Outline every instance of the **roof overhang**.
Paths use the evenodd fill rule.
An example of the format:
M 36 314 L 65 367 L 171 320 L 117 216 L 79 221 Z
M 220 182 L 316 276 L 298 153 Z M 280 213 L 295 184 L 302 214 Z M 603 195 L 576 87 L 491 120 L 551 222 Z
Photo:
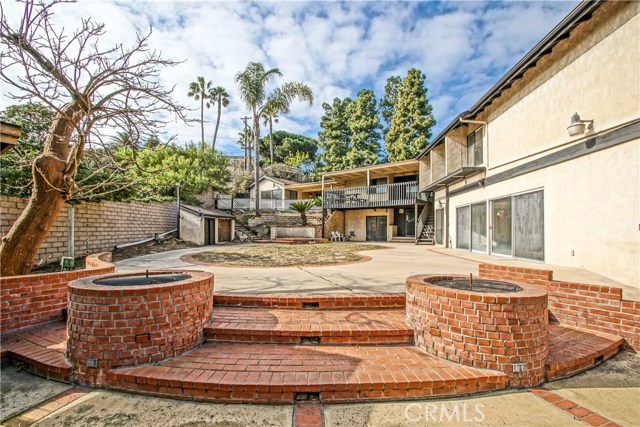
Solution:
M 436 191 L 470 176 L 478 173 L 486 171 L 486 167 L 463 167 L 433 182 L 421 190 L 421 192 L 427 192 Z
M 236 219 L 233 215 L 220 211 L 216 210 L 212 210 L 205 208 L 199 208 L 181 204 L 180 209 L 191 213 L 196 215 L 200 215 L 200 213 L 202 217 L 208 218 L 229 219 Z
M 0 122 L 0 153 L 3 153 L 9 149 L 17 144 L 17 142 L 21 135 L 21 127 L 17 125 L 5 122 Z
M 403 174 L 418 173 L 419 169 L 419 162 L 415 159 L 411 159 L 407 160 L 362 167 L 346 170 L 336 171 L 323 174 L 324 179 L 331 178 L 343 181 L 348 179 L 361 178 L 367 174 L 367 172 L 373 177 L 391 174 Z
M 286 184 L 284 189 L 290 190 L 301 191 L 305 192 L 320 191 L 322 190 L 322 182 L 311 182 L 307 183 Z

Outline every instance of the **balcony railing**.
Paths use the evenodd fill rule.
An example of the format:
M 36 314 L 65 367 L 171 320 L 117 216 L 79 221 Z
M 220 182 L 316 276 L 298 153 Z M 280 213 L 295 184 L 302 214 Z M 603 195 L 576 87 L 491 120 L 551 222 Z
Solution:
M 253 210 L 255 207 L 255 200 L 251 198 L 217 198 L 215 205 L 219 210 Z M 260 210 L 285 211 L 293 211 L 290 207 L 291 203 L 297 202 L 302 200 L 290 199 L 285 200 L 279 199 L 260 199 Z M 322 208 L 318 206 L 311 209 L 311 211 L 320 211 Z
M 418 191 L 418 183 L 414 180 L 413 182 L 399 183 L 384 185 L 379 185 L 360 187 L 353 187 L 336 190 L 326 190 L 323 194 L 324 209 L 380 208 L 381 207 L 402 206 L 415 204 Z

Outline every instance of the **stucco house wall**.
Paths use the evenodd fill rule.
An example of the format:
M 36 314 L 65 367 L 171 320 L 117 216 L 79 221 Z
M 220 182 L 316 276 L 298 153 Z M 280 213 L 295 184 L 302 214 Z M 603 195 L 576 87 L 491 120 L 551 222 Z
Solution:
M 607 2 L 596 10 L 592 18 L 576 27 L 568 38 L 558 43 L 550 54 L 543 57 L 506 91 L 474 119 L 487 122 L 483 150 L 485 173 L 478 174 L 450 186 L 450 192 L 575 145 L 611 132 L 640 120 L 640 2 Z M 456 208 L 463 205 L 534 190 L 544 190 L 544 263 L 582 268 L 596 272 L 626 284 L 638 286 L 640 281 L 640 243 L 638 226 L 640 219 L 640 139 L 635 137 L 628 141 L 523 175 L 486 186 L 478 185 L 462 194 L 451 196 L 448 207 L 450 243 L 456 247 Z M 574 112 L 579 112 L 582 119 L 594 119 L 594 133 L 570 137 L 566 129 Z M 440 170 L 439 164 L 443 149 L 438 147 L 430 152 L 431 168 L 421 167 L 421 186 L 430 181 L 426 173 Z M 445 138 L 447 144 L 477 128 L 477 124 L 462 125 Z M 435 191 L 436 208 L 445 200 L 445 190 Z M 450 158 L 443 161 L 448 167 L 447 174 L 459 163 Z M 447 147 L 447 154 L 458 154 L 454 147 Z M 491 242 L 490 222 L 487 228 L 489 246 Z M 488 205 L 487 218 L 492 214 Z

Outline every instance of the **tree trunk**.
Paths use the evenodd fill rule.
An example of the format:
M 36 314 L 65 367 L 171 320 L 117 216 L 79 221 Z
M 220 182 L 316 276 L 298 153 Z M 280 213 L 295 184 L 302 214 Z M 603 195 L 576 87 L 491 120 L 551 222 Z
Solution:
M 83 141 L 79 141 L 77 160 L 69 162 L 69 142 L 77 124 L 85 114 L 78 102 L 73 102 L 65 107 L 62 112 L 57 113 L 47 133 L 42 154 L 35 159 L 32 168 L 34 184 L 31 196 L 26 207 L 0 244 L 0 276 L 23 275 L 29 273 L 32 268 L 39 249 L 57 219 L 59 213 L 70 195 L 68 182 L 65 177 L 73 177 L 81 156 Z
M 272 117 L 269 117 L 269 135 L 270 155 L 270 162 L 273 166 L 274 162 L 274 151 L 272 133 Z
M 259 116 L 260 115 L 254 114 L 254 135 L 253 135 L 255 155 L 255 169 L 254 173 L 255 185 L 255 215 L 260 217 L 260 201 L 259 178 L 259 135 L 260 131 Z
M 218 111 L 216 124 L 213 137 L 212 148 L 215 150 L 217 135 L 219 127 L 221 116 L 221 99 L 218 99 Z
M 201 145 L 203 148 L 205 143 L 204 132 L 204 114 L 203 116 L 204 108 L 204 93 L 202 93 L 201 96 Z
M 302 226 L 306 226 L 307 224 L 307 219 L 306 212 L 302 211 L 304 212 L 300 212 L 302 224 Z

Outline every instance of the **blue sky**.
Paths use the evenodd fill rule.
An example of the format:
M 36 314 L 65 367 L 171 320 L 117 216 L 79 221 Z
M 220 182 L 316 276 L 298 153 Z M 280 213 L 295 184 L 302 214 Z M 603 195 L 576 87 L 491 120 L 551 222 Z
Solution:
M 289 115 L 281 118 L 275 128 L 317 137 L 323 102 L 331 102 L 334 97 L 354 96 L 362 88 L 373 89 L 380 99 L 387 77 L 394 75 L 405 75 L 408 68 L 417 67 L 427 75 L 428 95 L 437 121 L 434 136 L 457 114 L 467 109 L 576 5 L 576 1 L 499 2 L 495 1 L 447 2 L 415 1 L 406 2 L 336 1 L 295 2 L 290 1 L 243 2 L 223 1 L 101 1 L 81 0 L 78 5 L 61 5 L 55 18 L 59 25 L 74 29 L 80 17 L 90 16 L 106 24 L 105 44 L 124 42 L 153 26 L 151 44 L 167 57 L 186 62 L 162 72 L 161 79 L 166 86 L 175 86 L 175 97 L 184 104 L 196 109 L 198 104 L 186 96 L 189 83 L 200 75 L 227 89 L 231 96 L 231 105 L 223 111 L 218 147 L 227 154 L 241 154 L 235 142 L 242 127 L 240 119 L 246 112 L 237 95 L 233 77 L 250 61 L 261 61 L 268 67 L 278 67 L 284 75 L 277 83 L 295 80 L 306 82 L 313 89 L 316 101 L 312 107 L 295 102 Z M 199 139 L 199 126 L 174 123 L 166 130 L 183 142 Z M 207 110 L 206 140 L 212 138 L 215 122 L 215 110 Z M 19 5 L 3 1 L 7 16 L 18 16 Z M 8 103 L 3 87 L 2 107 Z M 192 111 L 191 117 L 199 118 L 199 111 Z

